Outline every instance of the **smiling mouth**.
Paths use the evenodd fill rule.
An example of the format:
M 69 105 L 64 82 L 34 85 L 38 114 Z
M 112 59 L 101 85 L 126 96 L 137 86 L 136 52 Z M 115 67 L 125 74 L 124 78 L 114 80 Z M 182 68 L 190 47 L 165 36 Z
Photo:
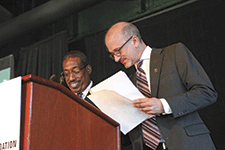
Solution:
M 76 81 L 72 82 L 69 83 L 71 84 L 69 84 L 71 88 L 77 88 L 78 86 L 79 81 L 74 82 Z

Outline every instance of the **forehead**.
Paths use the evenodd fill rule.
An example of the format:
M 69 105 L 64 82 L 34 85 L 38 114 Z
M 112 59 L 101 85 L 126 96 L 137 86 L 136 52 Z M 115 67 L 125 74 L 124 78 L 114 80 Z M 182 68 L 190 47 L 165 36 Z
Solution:
M 79 57 L 74 57 L 76 58 L 68 58 L 63 61 L 63 70 L 67 70 L 75 68 L 81 65 L 81 61 Z
M 123 45 L 124 41 L 124 40 L 121 35 L 122 34 L 115 34 L 108 36 L 106 39 L 105 44 L 106 42 L 106 47 L 108 48 L 109 52 L 113 52 L 114 51 Z

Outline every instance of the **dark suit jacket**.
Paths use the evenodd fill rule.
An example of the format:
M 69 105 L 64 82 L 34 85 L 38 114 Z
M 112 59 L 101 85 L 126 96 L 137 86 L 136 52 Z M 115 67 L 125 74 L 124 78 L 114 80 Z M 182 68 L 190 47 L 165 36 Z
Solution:
M 187 48 L 182 43 L 178 43 L 162 49 L 152 49 L 150 67 L 151 93 L 152 97 L 161 98 L 165 98 L 170 106 L 173 113 L 169 115 L 161 115 L 156 117 L 158 126 L 169 150 L 214 150 L 215 148 L 210 136 L 210 132 L 196 111 L 214 103 L 217 99 L 217 94 L 209 78 L 199 63 Z M 143 140 L 141 126 L 138 126 L 129 133 L 129 135 L 133 145 L 133 149 L 140 150 L 142 149 Z M 136 86 L 136 76 L 132 74 L 131 79 Z
M 91 100 L 87 97 L 88 95 L 83 99 L 95 107 L 98 108 Z

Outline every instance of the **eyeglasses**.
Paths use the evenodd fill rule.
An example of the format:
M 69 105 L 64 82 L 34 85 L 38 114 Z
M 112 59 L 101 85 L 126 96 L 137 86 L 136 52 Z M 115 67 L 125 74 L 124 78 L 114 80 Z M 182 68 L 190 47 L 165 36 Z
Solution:
M 76 75 L 80 73 L 82 69 L 83 69 L 89 64 L 86 65 L 79 69 L 78 68 L 74 68 L 70 73 L 69 71 L 67 72 L 61 72 L 61 76 L 64 77 L 68 78 L 70 75 L 71 72 L 72 74 L 72 75 Z
M 114 56 L 120 57 L 121 55 L 120 50 L 132 39 L 133 35 L 117 50 L 117 51 L 110 54 L 109 57 L 114 60 L 116 58 Z

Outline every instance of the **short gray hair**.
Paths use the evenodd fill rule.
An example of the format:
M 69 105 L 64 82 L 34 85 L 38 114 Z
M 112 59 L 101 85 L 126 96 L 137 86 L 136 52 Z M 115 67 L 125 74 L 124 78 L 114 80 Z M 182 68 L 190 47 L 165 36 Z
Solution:
M 137 27 L 134 25 L 130 23 L 126 25 L 122 28 L 122 34 L 124 38 L 128 38 L 133 35 L 135 35 L 139 38 L 140 42 L 142 42 L 142 38 L 140 33 Z
M 80 58 L 81 62 L 82 65 L 85 66 L 83 65 L 88 65 L 88 60 L 86 55 L 82 52 L 78 50 L 71 50 L 73 51 L 69 51 L 63 58 L 63 61 L 62 62 L 68 58 L 76 58 L 76 57 Z

